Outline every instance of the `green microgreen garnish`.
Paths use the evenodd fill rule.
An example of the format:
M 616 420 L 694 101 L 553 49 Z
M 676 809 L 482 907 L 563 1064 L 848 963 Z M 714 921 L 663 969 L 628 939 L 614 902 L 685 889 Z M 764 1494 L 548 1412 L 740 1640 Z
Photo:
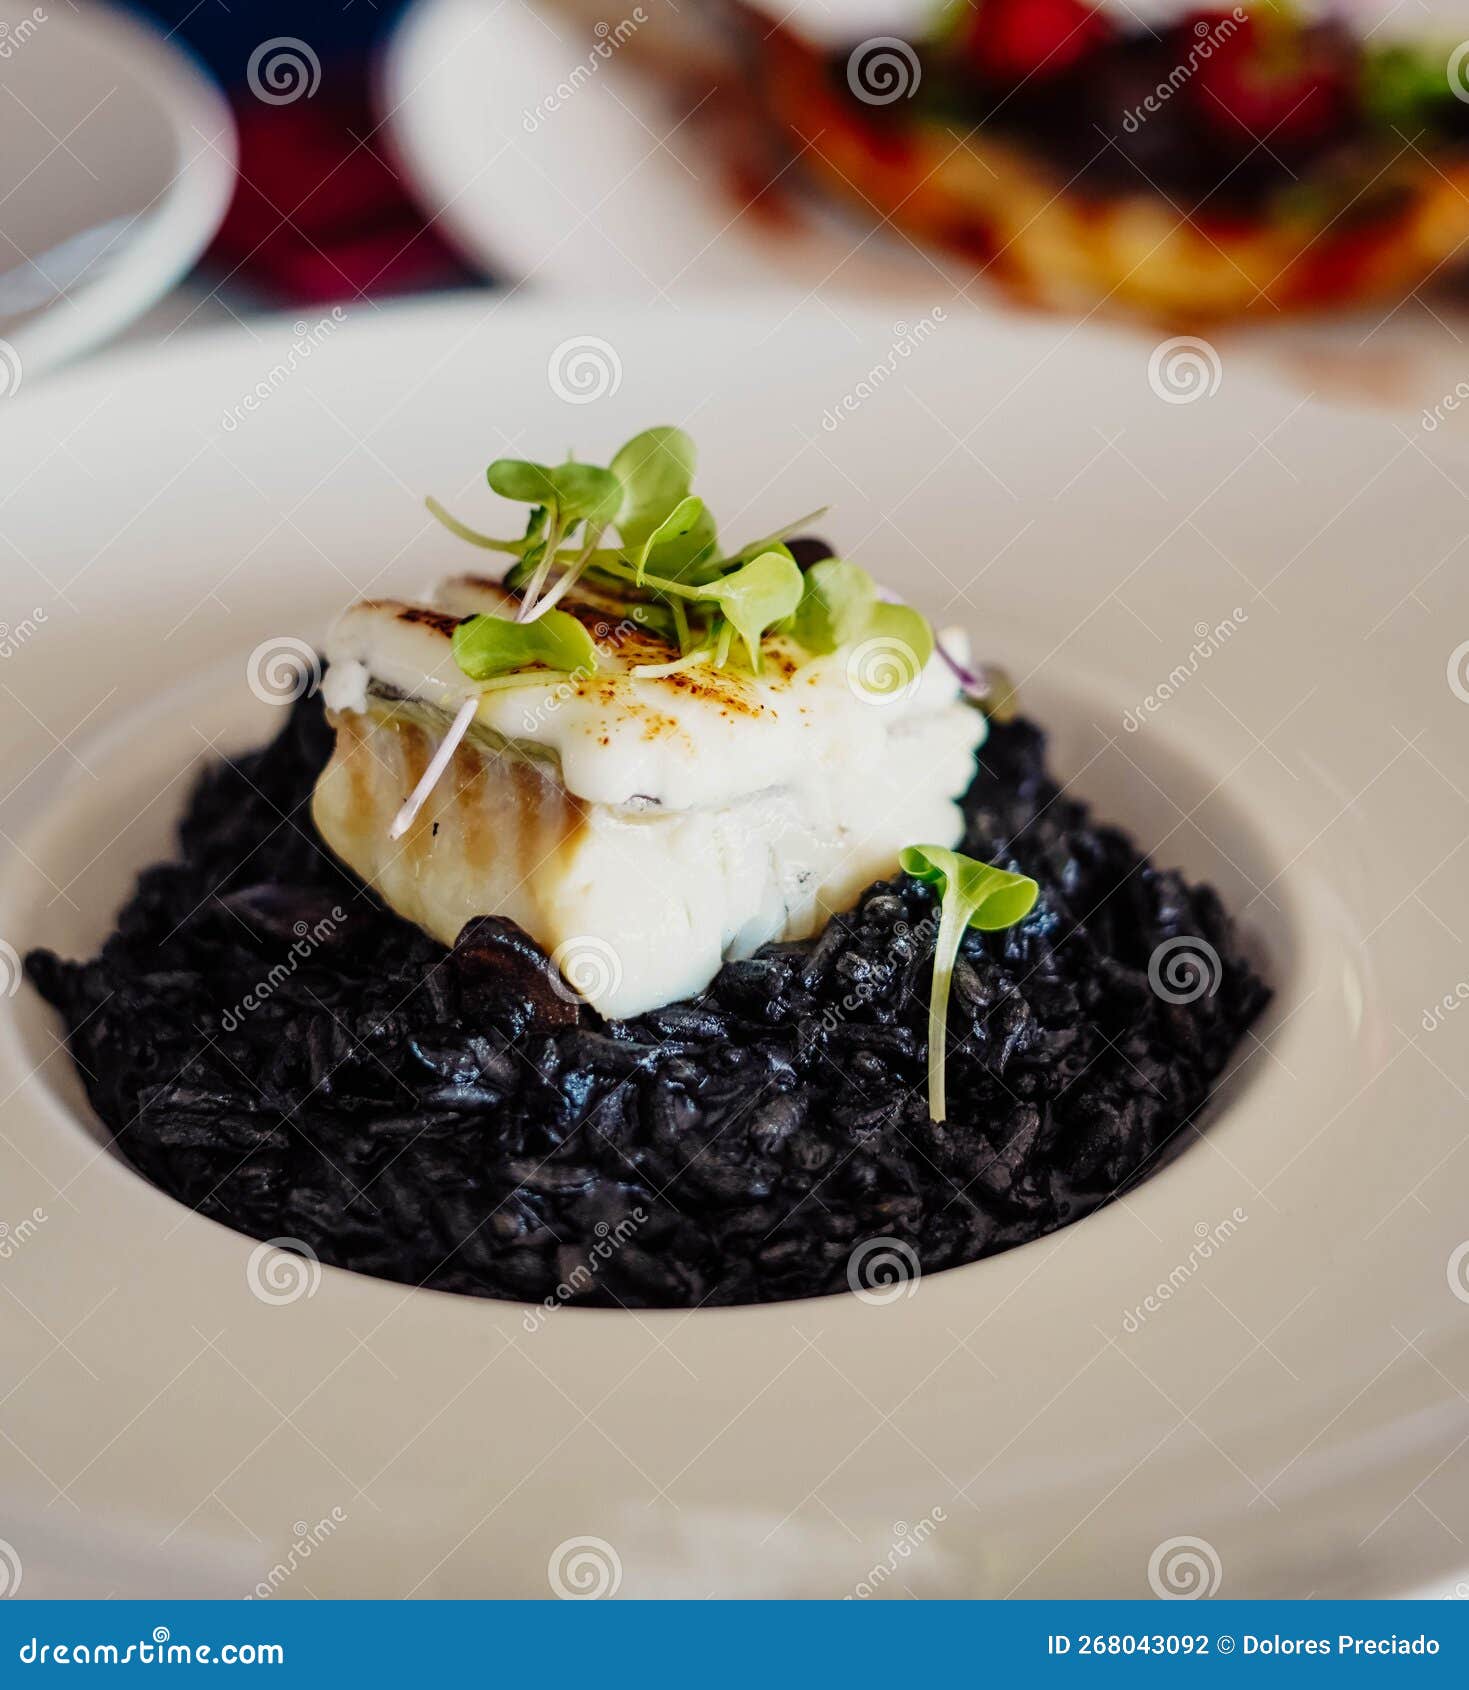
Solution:
M 868 692 L 881 693 L 899 690 L 928 663 L 934 649 L 934 635 L 926 619 L 910 606 L 881 601 L 876 585 L 866 571 L 848 560 L 829 558 L 819 561 L 804 573 L 802 598 L 789 627 L 795 638 L 809 650 L 822 655 L 844 646 L 877 640 L 894 650 L 911 653 L 912 664 L 875 664 L 864 684 Z
M 531 665 L 581 669 L 592 641 L 578 623 L 575 654 L 561 649 L 570 632 L 518 645 L 512 630 L 550 621 L 553 608 L 580 580 L 585 598 L 613 614 L 624 614 L 677 642 L 677 659 L 635 667 L 639 678 L 656 678 L 704 663 L 723 668 L 734 659 L 760 674 L 764 638 L 774 630 L 821 656 L 851 642 L 877 637 L 903 642 L 922 666 L 933 652 L 933 635 L 925 619 L 908 607 L 881 602 L 873 581 L 856 565 L 829 558 L 803 574 L 783 542 L 820 511 L 730 552 L 721 551 L 714 514 L 691 490 L 696 454 L 689 436 L 675 427 L 648 428 L 620 447 L 606 468 L 570 460 L 558 465 L 499 458 L 486 470 L 489 486 L 503 497 L 531 506 L 521 538 L 494 538 L 464 524 L 430 498 L 429 512 L 464 541 L 511 557 L 504 585 L 521 596 L 516 618 L 485 618 L 495 629 L 455 633 L 455 657 L 470 677 L 482 681 Z
M 1433 45 L 1395 41 L 1380 43 L 1365 42 L 1360 71 L 1361 100 L 1366 116 L 1380 128 L 1397 131 L 1405 140 L 1425 129 L 1437 129 L 1445 113 L 1453 111 L 1453 97 L 1461 84 L 1449 42 Z
M 452 638 L 453 655 L 460 669 L 471 679 L 480 683 L 534 666 L 562 673 L 597 670 L 598 660 L 596 644 L 583 624 L 566 612 L 552 610 L 527 623 L 485 614 L 470 616 L 455 627 Z
M 928 1086 L 930 1117 L 937 1123 L 946 1119 L 945 1069 L 948 1007 L 954 967 L 963 935 L 970 926 L 981 931 L 996 931 L 1011 927 L 1029 915 L 1040 890 L 1035 880 L 976 861 L 953 850 L 933 845 L 913 845 L 900 852 L 900 867 L 911 877 L 941 889 L 941 915 L 936 941 L 928 1027 Z

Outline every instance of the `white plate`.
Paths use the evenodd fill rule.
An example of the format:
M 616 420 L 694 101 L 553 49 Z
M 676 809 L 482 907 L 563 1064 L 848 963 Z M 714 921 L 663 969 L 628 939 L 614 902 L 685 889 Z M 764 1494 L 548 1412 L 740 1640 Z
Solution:
M 191 266 L 220 224 L 234 185 L 235 137 L 228 106 L 197 65 L 153 27 L 121 12 L 91 4 L 47 8 L 6 0 L 0 6 L 0 155 L 5 158 L 4 235 L 0 242 L 0 335 L 5 343 L 0 395 L 116 332 L 160 298 Z
M 318 637 L 336 606 L 369 590 L 411 589 L 464 558 L 420 507 L 425 491 L 490 520 L 481 466 L 503 451 L 601 453 L 646 422 L 686 421 L 703 445 L 704 485 L 726 524 L 756 531 L 826 501 L 831 537 L 1013 667 L 1066 775 L 1166 860 L 1213 879 L 1263 957 L 1278 994 L 1198 1143 L 1124 1201 L 1049 1239 L 925 1281 L 884 1307 L 849 1298 L 693 1315 L 560 1312 L 530 1333 L 519 1307 L 414 1291 L 331 1269 L 299 1300 L 267 1306 L 247 1286 L 253 1243 L 177 1206 L 100 1146 L 49 1011 L 27 985 L 0 1002 L 0 1348 L 8 1362 L 0 1475 L 5 1537 L 29 1569 L 27 1591 L 242 1593 L 290 1559 L 287 1594 L 547 1594 L 547 1563 L 568 1539 L 602 1538 L 620 1559 L 623 1594 L 845 1594 L 891 1561 L 885 1594 L 1144 1595 L 1173 1538 L 1203 1538 L 1225 1595 L 1358 1594 L 1454 1582 L 1469 1529 L 1466 1044 L 1464 965 L 1468 595 L 1461 566 L 1466 473 L 1371 418 L 1314 407 L 1228 367 L 1191 402 L 1166 402 L 1150 382 L 1147 342 L 1036 323 L 938 322 L 896 354 L 889 316 L 782 298 L 671 315 L 475 298 L 355 315 L 303 354 L 289 323 L 104 360 L 58 379 L 0 415 L 9 484 L 0 740 L 0 936 L 88 953 L 141 865 L 165 851 L 191 768 L 215 746 L 257 741 L 280 719 L 246 685 L 248 656 L 265 640 Z

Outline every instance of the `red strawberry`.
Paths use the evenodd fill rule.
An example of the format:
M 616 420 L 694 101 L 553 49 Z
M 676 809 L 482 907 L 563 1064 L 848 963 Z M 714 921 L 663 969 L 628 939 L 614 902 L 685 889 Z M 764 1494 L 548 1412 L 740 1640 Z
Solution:
M 1070 68 L 1113 33 L 1108 19 L 1085 0 L 979 0 L 977 11 L 964 30 L 961 47 L 970 66 L 987 81 L 1014 84 L 1031 78 L 1048 79 Z
M 1287 22 L 1251 16 L 1243 24 L 1221 13 L 1200 15 L 1183 31 L 1183 39 L 1212 45 L 1207 59 L 1201 53 L 1193 84 L 1194 99 L 1206 125 L 1230 140 L 1264 144 L 1274 150 L 1312 147 L 1341 126 L 1354 99 L 1355 69 L 1349 41 L 1329 26 L 1301 28 Z

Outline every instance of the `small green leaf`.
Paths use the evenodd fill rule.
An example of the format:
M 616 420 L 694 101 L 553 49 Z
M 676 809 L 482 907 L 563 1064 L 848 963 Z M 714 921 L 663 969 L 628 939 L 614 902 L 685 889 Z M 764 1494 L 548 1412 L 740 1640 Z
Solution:
M 680 566 L 694 561 L 708 549 L 713 537 L 713 521 L 702 499 L 691 496 L 680 501 L 658 525 L 649 532 L 639 548 L 635 571 L 636 584 L 641 585 L 650 560 L 655 564 L 655 574 L 677 580 Z
M 1381 45 L 1368 43 L 1364 51 L 1360 73 L 1360 96 L 1366 116 L 1379 127 L 1406 132 L 1434 126 L 1442 113 L 1449 110 L 1455 86 L 1452 69 L 1447 71 L 1448 51 L 1405 42 L 1389 42 Z
M 452 638 L 453 655 L 460 669 L 472 680 L 480 681 L 533 666 L 568 672 L 579 670 L 595 671 L 598 665 L 597 647 L 587 629 L 572 615 L 552 608 L 533 621 L 523 622 L 491 615 L 474 615 L 456 625 Z
M 621 447 L 611 460 L 610 472 L 619 479 L 622 490 L 620 509 L 612 519 L 628 548 L 640 549 L 690 492 L 697 456 L 691 438 L 679 428 L 664 426 L 644 430 Z
M 768 551 L 703 589 L 700 596 L 716 603 L 745 646 L 753 672 L 760 673 L 761 640 L 766 629 L 792 615 L 802 598 L 803 576 L 788 552 L 782 549 Z
M 492 489 L 504 497 L 538 506 L 554 507 L 565 528 L 584 520 L 596 526 L 614 522 L 623 501 L 622 484 L 609 469 L 571 461 L 553 467 L 523 460 L 499 459 L 489 465 L 485 474 Z
M 945 1067 L 948 1004 L 954 966 L 965 929 L 995 932 L 1015 925 L 1031 912 L 1040 890 L 1033 879 L 984 864 L 950 849 L 932 845 L 914 845 L 900 852 L 900 868 L 912 877 L 941 889 L 941 916 L 936 942 L 928 1028 L 928 1078 L 930 1117 L 938 1123 L 946 1118 Z
M 792 630 L 795 638 L 814 654 L 827 654 L 863 636 L 876 600 L 876 587 L 867 572 L 854 563 L 836 558 L 825 558 L 810 567 L 804 574 L 802 599 L 793 619 Z
M 901 660 L 882 664 L 874 663 L 867 666 L 870 672 L 864 679 L 865 690 L 874 694 L 900 691 L 921 675 L 934 652 L 934 636 L 928 621 L 918 611 L 907 605 L 880 602 L 873 605 L 861 638 L 865 641 L 879 642 Z

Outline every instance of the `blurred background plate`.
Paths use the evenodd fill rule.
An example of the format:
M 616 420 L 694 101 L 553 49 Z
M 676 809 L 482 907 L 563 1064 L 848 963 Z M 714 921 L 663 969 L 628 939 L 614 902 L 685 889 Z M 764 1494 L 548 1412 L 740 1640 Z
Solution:
M 737 78 L 722 95 L 712 84 L 739 49 L 717 22 L 722 8 L 630 7 L 620 23 L 594 23 L 598 7 L 533 5 L 524 0 L 423 0 L 410 10 L 387 45 L 381 74 L 385 121 L 412 188 L 442 230 L 479 269 L 513 283 L 655 304 L 760 280 L 823 289 L 898 291 L 941 278 L 945 298 L 964 276 L 896 235 L 866 230 L 797 190 L 794 174 L 762 192 L 771 171 L 757 132 L 730 133 L 750 109 Z
M 633 7 L 601 0 L 417 0 L 387 40 L 379 68 L 379 110 L 406 187 L 432 222 L 480 274 L 500 283 L 665 307 L 760 282 L 826 295 L 941 302 L 949 308 L 1010 317 L 1018 308 L 983 266 L 905 233 L 853 181 L 847 203 L 822 188 L 808 152 L 790 159 L 758 96 L 761 23 L 796 31 L 828 50 L 873 35 L 922 33 L 935 14 L 922 0 L 748 0 L 674 8 L 664 0 Z M 1397 413 L 1402 424 L 1469 436 L 1469 408 L 1451 395 L 1469 385 L 1469 341 L 1460 286 L 1444 270 L 1407 295 L 1346 309 L 1266 313 L 1206 326 L 1210 342 L 1234 362 L 1257 365 L 1307 393 Z M 1463 0 L 1364 0 L 1344 9 L 1377 39 L 1436 37 L 1469 24 Z M 1158 335 L 1173 326 L 1136 317 L 1111 319 L 1116 332 Z M 1106 0 L 1113 14 L 1134 21 L 1148 8 Z M 1152 10 L 1176 16 L 1183 6 L 1169 0 Z
M 157 301 L 192 266 L 220 223 L 234 186 L 234 126 L 223 98 L 194 62 L 149 26 L 110 9 L 91 5 L 49 9 L 0 0 L 0 150 L 9 187 L 0 203 L 0 336 L 10 345 L 0 376 L 1 393 L 114 333 Z

